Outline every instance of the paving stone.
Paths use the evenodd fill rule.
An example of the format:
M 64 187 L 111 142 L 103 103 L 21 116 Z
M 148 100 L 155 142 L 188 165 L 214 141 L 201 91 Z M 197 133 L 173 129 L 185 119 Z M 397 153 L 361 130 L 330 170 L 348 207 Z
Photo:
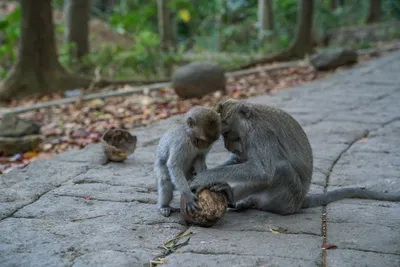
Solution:
M 95 219 L 77 222 L 67 222 L 32 219 L 9 218 L 3 221 L 0 230 L 0 251 L 0 257 L 2 260 L 2 264 L 7 263 L 14 264 L 20 266 L 23 262 L 28 266 L 40 266 L 40 264 L 49 264 L 53 266 L 66 265 L 72 265 L 75 259 L 85 254 L 107 250 L 130 253 L 145 249 L 154 251 L 154 254 L 162 252 L 156 246 L 165 242 L 170 238 L 178 234 L 182 230 L 162 225 L 122 225 L 116 221 L 111 221 L 108 223 L 104 223 Z M 148 253 L 136 254 L 137 259 L 144 263 L 149 262 Z M 138 258 L 141 254 L 143 258 Z
M 6 174 L 0 175 L 0 220 L 7 217 L 18 209 L 32 202 L 45 193 L 58 187 L 63 183 L 87 171 L 88 167 L 85 163 L 65 163 L 55 160 L 40 160 L 34 162 L 22 169 L 12 171 Z
M 361 153 L 349 151 L 344 153 L 336 164 L 330 176 L 330 186 L 348 186 L 353 185 L 370 187 L 379 186 L 377 185 L 384 186 L 385 190 L 394 191 L 400 187 L 393 187 L 395 184 L 399 185 L 400 179 L 400 156 L 391 154 Z
M 327 222 L 327 243 L 334 244 L 339 248 L 346 249 L 350 249 L 375 252 L 380 253 L 386 253 L 400 255 L 400 245 L 399 247 L 400 234 L 398 228 L 393 228 L 381 225 L 375 225 L 359 223 L 333 223 Z
M 240 231 L 244 232 L 248 231 L 261 232 L 270 232 L 273 230 L 281 231 L 285 233 L 302 234 L 308 234 L 317 236 L 321 236 L 321 207 L 317 207 L 303 210 L 297 214 L 293 215 L 282 216 L 275 214 L 255 210 L 251 210 L 240 212 L 229 212 L 212 228 L 224 231 Z
M 400 255 L 385 254 L 372 252 L 361 251 L 342 249 L 336 249 L 334 250 L 329 250 L 327 253 L 327 257 L 326 266 L 333 267 L 337 266 L 346 267 L 362 267 L 366 266 L 387 267 L 400 266 Z
M 17 218 L 33 218 L 51 221 L 68 221 L 66 222 L 95 221 L 105 223 L 112 223 L 118 221 L 121 225 L 140 224 L 146 225 L 165 224 L 182 224 L 181 218 L 176 214 L 168 218 L 161 216 L 157 211 L 155 205 L 136 202 L 98 200 L 94 199 L 86 199 L 83 197 L 76 197 L 52 195 L 49 194 L 32 204 L 21 209 L 13 215 Z
M 400 256 L 400 247 L 398 243 L 400 239 L 400 205 L 396 203 L 380 201 L 364 200 L 353 200 L 344 200 L 328 205 L 327 210 L 327 243 L 335 244 L 341 249 L 349 249 L 361 251 L 366 251 L 390 254 L 396 254 Z
M 400 205 L 397 203 L 391 202 L 367 200 L 353 199 L 347 199 L 339 202 L 329 204 L 327 208 L 327 217 L 329 222 L 338 223 L 356 223 L 387 226 L 396 229 L 400 229 Z
M 272 256 L 279 257 L 283 255 L 287 255 L 287 251 L 290 250 L 290 258 L 316 261 L 319 259 L 321 251 L 321 242 L 322 238 L 318 236 L 302 234 L 276 234 L 269 232 L 226 231 L 212 228 L 204 228 L 194 227 L 190 229 L 194 233 L 188 245 L 179 249 L 183 252 L 189 252 L 203 254 L 229 254 L 255 256 Z
M 101 266 L 108 267 L 121 267 L 144 266 L 149 266 L 150 260 L 146 259 L 151 259 L 157 255 L 157 253 L 145 249 L 139 248 L 128 252 L 124 252 L 109 250 L 103 250 L 85 254 L 76 258 L 74 261 L 74 267 L 92 266 L 101 267 Z
M 272 256 L 265 257 L 259 256 L 227 255 L 202 254 L 188 253 L 184 253 L 182 254 L 173 254 L 169 256 L 165 264 L 161 264 L 158 266 L 183 266 L 200 267 L 204 266 L 211 267 L 239 267 L 237 266 L 243 267 L 266 266 L 270 267 L 287 266 L 294 266 L 292 267 L 301 266 L 318 266 L 318 261 L 312 261 L 296 259 L 281 257 L 270 257 Z

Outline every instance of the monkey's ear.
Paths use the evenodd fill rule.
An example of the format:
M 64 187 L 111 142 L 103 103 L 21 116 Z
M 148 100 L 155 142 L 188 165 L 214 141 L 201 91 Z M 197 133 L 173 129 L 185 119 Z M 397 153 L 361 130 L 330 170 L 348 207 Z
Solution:
M 190 116 L 187 120 L 187 124 L 191 129 L 195 124 L 195 122 L 193 118 L 191 117 Z
M 245 104 L 240 104 L 239 108 L 238 106 L 239 113 L 247 119 L 251 117 L 251 108 Z

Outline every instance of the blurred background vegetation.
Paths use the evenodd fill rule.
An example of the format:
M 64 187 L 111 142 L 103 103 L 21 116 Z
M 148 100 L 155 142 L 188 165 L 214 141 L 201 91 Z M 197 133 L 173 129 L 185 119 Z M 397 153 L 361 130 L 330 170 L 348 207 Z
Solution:
M 89 48 L 79 60 L 71 54 L 75 44 L 68 43 L 64 37 L 65 26 L 63 14 L 65 4 L 63 0 L 52 1 L 59 61 L 68 70 L 73 72 L 82 71 L 93 76 L 95 72 L 103 77 L 116 78 L 136 77 L 141 78 L 158 78 L 169 77 L 174 67 L 195 60 L 206 59 L 219 63 L 227 69 L 288 47 L 294 37 L 297 23 L 298 0 L 285 0 L 273 1 L 267 12 L 272 18 L 261 38 L 259 4 L 258 0 L 172 0 L 168 1 L 126 0 L 92 0 L 90 5 L 89 38 Z M 368 11 L 372 1 L 360 0 L 345 1 L 335 0 L 318 0 L 314 3 L 313 30 L 313 39 L 317 47 L 351 46 L 358 48 L 367 48 L 372 46 L 375 39 L 397 39 L 400 35 L 400 30 L 394 27 L 382 37 L 367 37 L 354 43 L 326 42 L 329 31 L 343 27 L 360 27 L 369 22 L 385 23 L 400 20 L 400 0 L 386 0 L 378 1 L 380 6 L 379 17 L 367 22 Z M 3 10 L 0 14 L 0 78 L 4 78 L 16 59 L 17 47 L 20 31 L 21 12 L 17 1 L 6 1 L 2 0 Z M 160 12 L 164 14 L 164 21 L 160 21 Z M 160 36 L 162 27 L 166 31 Z M 159 3 L 164 1 L 164 8 Z

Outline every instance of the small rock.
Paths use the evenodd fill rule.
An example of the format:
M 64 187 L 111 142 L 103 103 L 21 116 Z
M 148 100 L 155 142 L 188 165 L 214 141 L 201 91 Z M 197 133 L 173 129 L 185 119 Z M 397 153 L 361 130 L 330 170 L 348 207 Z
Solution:
M 38 135 L 40 132 L 40 125 L 37 123 L 27 120 L 20 118 L 17 116 L 13 114 L 6 114 L 1 121 L 0 126 L 0 136 L 5 137 L 21 137 L 31 135 Z
M 178 96 L 185 99 L 190 98 L 197 98 L 209 93 L 221 90 L 221 91 L 225 92 L 226 81 L 225 76 L 225 72 L 223 68 L 218 65 L 210 63 L 204 62 L 194 62 L 180 68 L 172 75 L 171 80 L 171 84 L 175 91 Z
M 0 152 L 5 156 L 11 156 L 15 154 L 23 153 L 37 150 L 40 145 L 42 142 L 41 136 L 39 135 L 27 135 L 29 136 L 17 137 L 0 137 Z
M 356 51 L 354 50 L 340 49 L 341 50 L 329 51 L 324 51 L 317 54 L 311 57 L 310 62 L 317 70 L 328 70 L 336 68 L 345 65 L 352 64 L 357 62 L 357 58 L 358 56 Z

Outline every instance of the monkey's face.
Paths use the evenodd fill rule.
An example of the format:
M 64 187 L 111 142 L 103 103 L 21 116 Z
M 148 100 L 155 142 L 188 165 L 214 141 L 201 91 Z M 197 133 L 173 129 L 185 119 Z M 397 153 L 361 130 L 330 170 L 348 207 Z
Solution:
M 231 152 L 237 154 L 242 154 L 245 150 L 246 142 L 245 142 L 248 138 L 248 133 L 250 129 L 249 124 L 247 121 L 247 117 L 249 112 L 249 108 L 245 102 L 236 100 L 230 99 L 218 105 L 217 110 L 220 114 L 221 120 L 221 133 L 224 139 L 224 144 L 226 149 Z
M 208 117 L 200 116 L 192 116 L 187 119 L 187 127 L 186 131 L 191 141 L 194 146 L 200 149 L 206 149 L 210 147 L 218 138 L 220 134 L 220 120 L 216 113 L 214 118 L 207 116 Z

